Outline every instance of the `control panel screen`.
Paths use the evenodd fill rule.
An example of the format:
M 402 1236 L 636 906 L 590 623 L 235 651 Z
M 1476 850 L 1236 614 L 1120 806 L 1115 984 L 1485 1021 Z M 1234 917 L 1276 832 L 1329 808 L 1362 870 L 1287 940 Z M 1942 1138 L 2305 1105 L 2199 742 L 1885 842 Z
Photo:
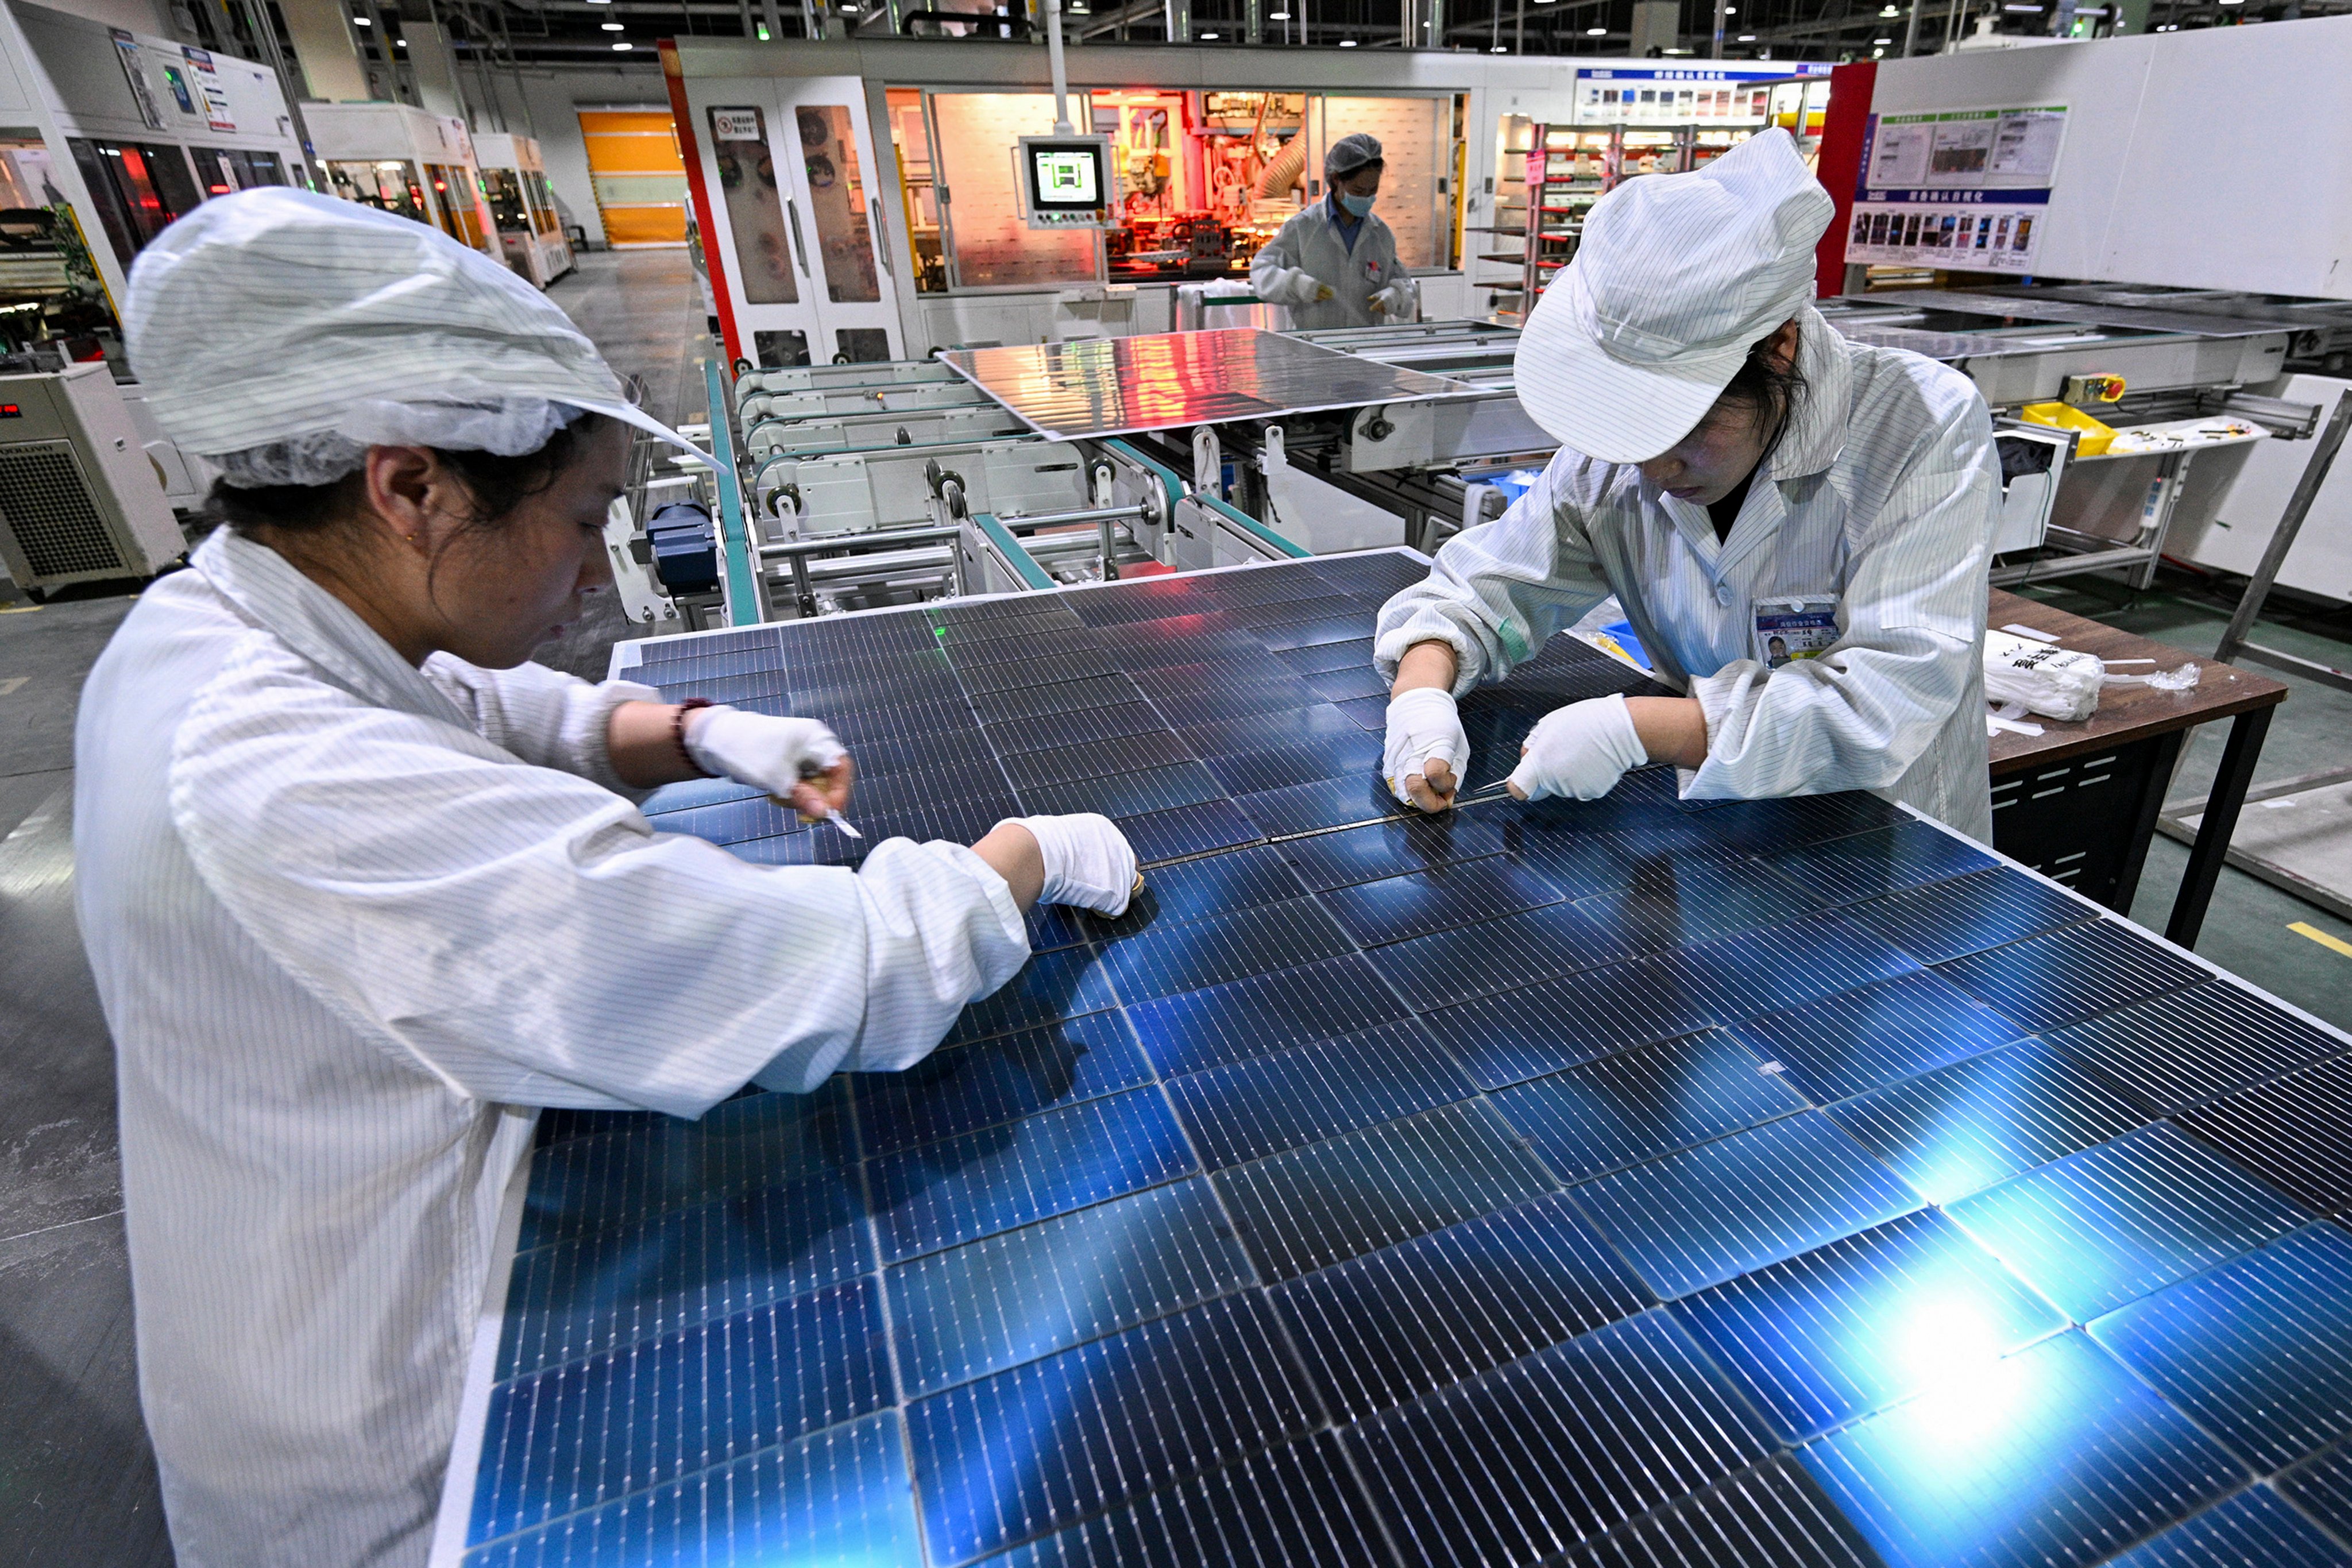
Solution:
M 1094 143 L 1074 144 L 1031 143 L 1029 150 L 1032 205 L 1039 212 L 1100 207 L 1106 200 L 1101 146 Z

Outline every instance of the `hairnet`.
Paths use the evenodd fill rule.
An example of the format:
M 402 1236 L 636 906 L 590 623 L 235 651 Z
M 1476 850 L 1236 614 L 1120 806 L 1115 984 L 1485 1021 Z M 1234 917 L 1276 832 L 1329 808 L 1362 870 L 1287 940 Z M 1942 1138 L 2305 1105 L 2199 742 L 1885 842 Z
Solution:
M 1370 134 L 1359 132 L 1347 135 L 1332 144 L 1327 151 L 1324 162 L 1324 172 L 1327 178 L 1341 178 L 1370 163 L 1383 161 L 1382 144 Z
M 217 463 L 232 484 L 322 484 L 357 469 L 371 445 L 423 445 L 511 456 L 535 450 L 583 410 L 605 414 L 692 450 L 693 444 L 634 406 L 618 378 L 562 310 L 509 268 L 426 225 L 336 198 L 279 187 L 263 187 L 211 199 L 165 230 L 134 262 L 124 317 L 126 350 L 161 427 L 179 447 Z

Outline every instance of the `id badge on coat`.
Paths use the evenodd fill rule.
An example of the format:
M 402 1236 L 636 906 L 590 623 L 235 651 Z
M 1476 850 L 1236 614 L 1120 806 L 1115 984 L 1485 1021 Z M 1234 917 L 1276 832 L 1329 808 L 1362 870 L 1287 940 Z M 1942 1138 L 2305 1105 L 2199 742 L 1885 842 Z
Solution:
M 1755 658 L 1769 669 L 1776 669 L 1796 659 L 1815 658 L 1840 640 L 1836 612 L 1839 601 L 1835 597 L 1798 595 L 1754 599 L 1751 605 Z

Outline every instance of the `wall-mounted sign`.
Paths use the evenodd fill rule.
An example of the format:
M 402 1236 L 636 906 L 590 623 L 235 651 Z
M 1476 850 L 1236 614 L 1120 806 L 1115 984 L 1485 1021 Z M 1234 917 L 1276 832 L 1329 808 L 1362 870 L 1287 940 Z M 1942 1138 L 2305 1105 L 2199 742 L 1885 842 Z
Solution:
M 1583 124 L 1761 124 L 1771 108 L 1769 82 L 1786 82 L 1792 78 L 1813 77 L 1826 80 L 1832 68 L 1826 64 L 1789 64 L 1743 68 L 1710 66 L 1580 68 L 1576 72 L 1575 118 Z
M 2064 105 L 1870 116 L 1848 238 L 1847 261 L 2029 273 L 2046 216 L 2066 121 Z
M 123 69 L 130 90 L 144 123 L 151 129 L 163 129 L 164 121 L 151 85 L 141 68 L 140 45 L 133 34 L 121 29 L 110 29 L 110 35 L 117 46 L 119 62 Z
M 709 111 L 714 140 L 761 142 L 764 139 L 761 115 L 758 108 L 726 108 L 713 107 Z
M 183 52 L 194 71 L 194 81 L 210 129 L 218 132 L 235 132 L 237 128 L 232 113 L 228 97 L 212 57 L 207 51 L 190 46 L 184 46 Z

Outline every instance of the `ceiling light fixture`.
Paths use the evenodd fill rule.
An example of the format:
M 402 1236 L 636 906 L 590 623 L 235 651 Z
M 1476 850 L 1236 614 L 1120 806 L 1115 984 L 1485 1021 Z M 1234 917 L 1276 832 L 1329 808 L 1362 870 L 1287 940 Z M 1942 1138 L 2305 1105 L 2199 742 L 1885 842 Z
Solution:
M 1757 35 L 1741 35 L 1737 37 L 1736 41 L 1742 43 L 1752 43 L 1757 41 Z
M 355 16 L 352 19 L 355 26 L 365 27 L 373 26 L 373 18 L 363 16 Z
M 1879 37 L 1872 39 L 1874 46 L 1887 46 L 1892 44 L 1892 37 Z
M 1202 41 L 1216 41 L 1220 35 L 1215 32 L 1204 32 L 1200 35 Z
M 606 22 L 600 25 L 601 30 L 611 32 L 617 32 L 625 30 L 625 25 L 617 22 Z
M 1344 48 L 1357 47 L 1357 41 L 1351 38 L 1339 40 L 1339 47 Z
M 1490 46 L 1490 53 L 1497 55 L 1504 55 L 1509 52 L 1507 47 L 1499 45 Z
M 613 43 L 612 50 L 622 52 L 633 50 L 635 44 L 625 41 Z
M 1586 37 L 1605 37 L 1607 32 L 1606 28 L 1602 26 L 1596 26 L 1586 29 Z

